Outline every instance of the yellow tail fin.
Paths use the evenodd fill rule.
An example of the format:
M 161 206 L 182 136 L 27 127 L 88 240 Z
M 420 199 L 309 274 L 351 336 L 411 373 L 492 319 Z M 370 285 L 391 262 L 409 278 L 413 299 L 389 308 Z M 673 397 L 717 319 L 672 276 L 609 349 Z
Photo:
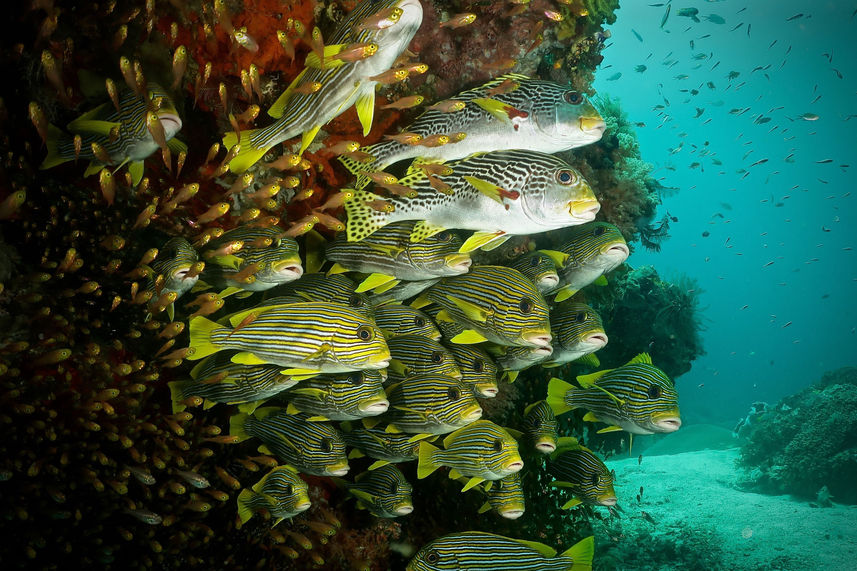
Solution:
M 268 145 L 262 148 L 253 145 L 251 141 L 251 137 L 259 132 L 259 128 L 254 130 L 250 130 L 240 131 L 240 140 L 235 132 L 227 132 L 223 138 L 223 143 L 225 148 L 230 149 L 237 144 L 241 146 L 237 155 L 230 161 L 229 166 L 231 172 L 238 174 L 245 172 L 251 166 L 260 160 L 273 145 Z
M 592 567 L 592 562 L 594 555 L 594 536 L 589 536 L 576 544 L 567 550 L 560 554 L 560 557 L 570 557 L 574 562 L 568 571 L 591 571 Z
M 246 429 L 246 422 L 250 415 L 246 413 L 239 413 L 232 416 L 229 421 L 230 429 L 229 434 L 232 436 L 237 436 L 241 442 L 250 438 L 251 436 Z
M 243 525 L 253 517 L 254 512 L 248 504 L 255 494 L 251 491 L 247 489 L 243 489 L 240 493 L 237 499 L 238 510 L 238 515 Z
M 556 415 L 561 414 L 573 409 L 566 402 L 566 395 L 569 390 L 574 388 L 574 386 L 558 378 L 553 378 L 549 381 L 548 388 L 548 394 L 546 400 Z
M 212 341 L 211 337 L 214 332 L 218 330 L 228 331 L 230 330 L 202 316 L 198 316 L 190 320 L 190 346 L 194 351 L 186 357 L 189 360 L 198 360 L 208 356 L 219 351 L 224 348 L 216 346 Z
M 439 451 L 439 448 L 434 446 L 427 442 L 421 441 L 419 446 L 418 461 L 418 479 L 423 479 L 436 470 L 441 465 L 433 463 L 433 456 L 435 452 Z
M 56 126 L 49 123 L 46 143 L 48 154 L 40 166 L 41 170 L 49 169 L 71 160 L 71 157 L 62 157 L 59 150 L 59 145 L 62 140 L 68 136 Z
M 174 381 L 167 384 L 170 390 L 171 396 L 173 414 L 184 411 L 186 407 L 182 402 L 185 398 L 184 390 L 188 385 L 192 384 L 192 381 Z

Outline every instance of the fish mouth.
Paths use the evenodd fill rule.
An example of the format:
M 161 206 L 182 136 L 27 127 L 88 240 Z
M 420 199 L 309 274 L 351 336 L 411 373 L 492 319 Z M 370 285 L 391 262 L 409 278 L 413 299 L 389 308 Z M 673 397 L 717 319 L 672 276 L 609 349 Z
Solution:
M 376 415 L 381 414 L 387 411 L 389 407 L 389 401 L 385 399 L 378 399 L 358 404 L 358 409 L 363 413 L 369 415 Z
M 494 398 L 498 393 L 498 387 L 495 385 L 476 385 L 475 388 L 478 395 L 483 397 L 490 398 Z
M 472 264 L 472 260 L 469 254 L 455 253 L 456 254 L 451 254 L 445 257 L 446 266 L 450 269 L 463 274 L 468 272 Z
M 303 267 L 299 261 L 289 260 L 278 262 L 272 265 L 274 272 L 285 276 L 295 276 L 289 278 L 292 280 L 299 279 L 304 273 Z
M 520 471 L 523 467 L 523 462 L 519 457 L 519 459 L 509 463 L 505 467 L 508 472 L 513 473 Z
M 524 512 L 524 508 L 523 507 L 519 508 L 516 508 L 504 510 L 498 513 L 503 517 L 509 519 L 516 519 L 522 516 Z
M 160 114 L 158 118 L 164 130 L 167 140 L 171 139 L 174 136 L 182 129 L 182 121 L 178 115 L 170 113 Z
M 580 117 L 578 122 L 579 128 L 582 132 L 589 134 L 594 134 L 593 131 L 598 131 L 598 137 L 601 137 L 606 129 L 606 125 L 604 121 L 599 115 L 595 117 Z
M 550 347 L 550 343 L 552 339 L 552 335 L 548 332 L 540 331 L 536 331 L 538 332 L 524 333 L 521 338 L 528 344 L 534 347 L 543 348 Z M 552 348 L 549 349 L 552 353 Z
M 394 512 L 398 515 L 407 515 L 413 512 L 413 505 L 408 504 L 402 505 L 395 508 Z
M 295 504 L 294 509 L 298 511 L 304 511 L 308 509 L 311 505 L 310 499 L 306 498 L 302 499 L 299 503 Z
M 576 220 L 581 221 L 581 223 L 586 222 L 593 221 L 601 206 L 597 199 L 594 198 L 590 199 L 586 199 L 570 201 L 569 204 L 569 214 Z
M 611 496 L 606 496 L 598 497 L 597 500 L 600 505 L 607 506 L 613 506 L 617 504 L 617 499 L 615 495 Z
M 481 418 L 483 411 L 481 407 L 477 404 L 468 407 L 464 410 L 461 417 L 463 421 L 468 422 L 476 421 Z
M 538 451 L 544 454 L 548 454 L 554 452 L 556 449 L 556 443 L 552 440 L 544 439 L 536 442 L 535 447 Z
M 347 462 L 329 466 L 326 470 L 326 474 L 329 476 L 343 476 L 347 474 L 349 470 L 349 466 Z
M 537 284 L 538 287 L 546 291 L 554 288 L 558 286 L 559 282 L 559 278 L 557 274 L 551 274 L 541 277 Z
M 630 253 L 629 248 L 626 243 L 618 243 L 610 245 L 602 251 L 602 255 L 611 257 L 620 258 L 623 260 L 628 258 Z
M 680 427 L 682 423 L 677 408 L 676 410 L 663 413 L 654 414 L 651 419 L 653 424 L 659 432 L 667 433 L 677 431 Z
M 587 335 L 584 340 L 584 343 L 591 346 L 596 346 L 597 350 L 604 347 L 608 342 L 608 338 L 605 332 L 599 332 Z

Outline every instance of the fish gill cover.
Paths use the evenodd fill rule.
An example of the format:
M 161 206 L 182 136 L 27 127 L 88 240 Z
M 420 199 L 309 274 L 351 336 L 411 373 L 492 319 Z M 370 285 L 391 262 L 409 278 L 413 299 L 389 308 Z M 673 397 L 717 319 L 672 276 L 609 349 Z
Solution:
M 658 250 L 669 236 L 671 217 L 654 221 L 665 188 L 642 157 L 634 126 L 615 97 L 595 95 L 592 85 L 619 6 L 616 0 L 417 1 L 217 0 L 185 4 L 152 0 L 85 4 L 46 0 L 15 6 L 1 56 L 4 76 L 15 79 L 2 93 L 0 299 L 3 339 L 0 348 L 3 528 L 9 538 L 0 552 L 3 568 L 62 568 L 70 563 L 111 568 L 260 568 L 379 569 L 408 568 L 517 569 L 528 561 L 552 568 L 588 569 L 609 537 L 592 539 L 593 521 L 620 518 L 614 497 L 586 491 L 613 489 L 603 458 L 630 447 L 630 435 L 673 431 L 680 426 L 675 381 L 701 353 L 699 289 L 690 281 L 667 282 L 652 268 L 624 264 L 636 244 Z M 325 260 L 326 245 L 352 242 L 366 236 L 372 260 Z M 432 337 L 404 348 L 421 371 L 412 377 L 390 338 L 397 331 Z M 414 281 L 415 264 L 456 262 L 456 271 Z M 531 259 L 547 267 L 551 280 L 534 283 L 521 265 Z M 514 476 L 514 510 L 503 509 L 497 492 Z M 560 302 L 588 307 L 547 323 Z M 411 245 L 430 241 L 438 246 L 415 261 Z M 548 360 L 559 340 L 575 361 Z M 377 231 L 393 220 L 408 220 L 406 233 Z M 598 329 L 579 332 L 588 310 Z M 461 374 L 441 367 L 454 354 Z M 409 311 L 384 311 L 404 301 Z

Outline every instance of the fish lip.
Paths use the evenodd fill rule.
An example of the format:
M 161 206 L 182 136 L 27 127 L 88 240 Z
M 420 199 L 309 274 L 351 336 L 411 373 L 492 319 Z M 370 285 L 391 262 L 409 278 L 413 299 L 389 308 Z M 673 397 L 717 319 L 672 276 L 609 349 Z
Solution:
M 547 441 L 543 441 L 535 444 L 535 448 L 541 452 L 545 454 L 551 453 L 556 450 L 556 444 L 552 442 Z
M 311 503 L 309 499 L 305 500 L 300 503 L 294 506 L 296 510 L 300 511 L 304 511 L 311 507 Z
M 387 411 L 389 407 L 389 402 L 385 399 L 381 399 L 383 400 L 374 401 L 368 404 L 364 403 L 358 405 L 358 409 L 363 413 L 369 414 L 370 413 L 374 415 L 377 414 L 381 414 Z
M 597 130 L 600 133 L 599 138 L 602 136 L 606 129 L 606 124 L 602 117 L 598 116 L 597 117 L 581 116 L 578 121 L 578 125 L 580 130 L 585 133 L 590 134 Z
M 534 332 L 532 333 L 526 333 L 522 335 L 522 339 L 530 345 L 534 347 L 543 348 L 550 347 L 550 343 L 552 339 L 552 335 L 550 333 L 540 332 Z M 551 354 L 552 352 L 552 346 L 551 348 Z
M 462 273 L 467 273 L 470 269 L 472 265 L 472 260 L 468 254 L 453 254 L 446 257 L 446 264 L 449 269 Z
M 569 214 L 577 221 L 581 221 L 581 223 L 588 222 L 595 220 L 596 215 L 599 211 L 601 206 L 599 202 L 595 199 L 586 199 L 582 200 L 569 201 Z
M 512 473 L 520 471 L 523 467 L 523 461 L 521 460 L 517 460 L 517 461 L 507 464 L 506 469 Z
M 488 398 L 495 398 L 499 391 L 498 387 L 494 386 L 489 387 L 479 388 L 477 386 L 477 391 L 480 396 Z
M 626 243 L 614 243 L 616 244 L 611 244 L 602 250 L 602 255 L 607 256 L 613 257 L 617 257 L 617 258 L 621 256 L 623 260 L 628 258 L 630 254 L 630 250 Z
M 607 506 L 612 506 L 617 504 L 617 498 L 614 496 L 611 497 L 601 498 L 600 497 L 598 501 L 600 505 Z
M 303 275 L 304 271 L 302 266 L 299 262 L 291 261 L 284 261 L 273 264 L 274 271 L 279 274 L 286 272 L 293 274 L 296 276 L 294 279 L 298 279 Z
M 599 349 L 607 345 L 609 339 L 605 332 L 599 332 L 597 333 L 593 333 L 589 335 L 585 338 L 585 343 L 592 346 L 597 346 Z
M 330 468 L 327 469 L 326 472 L 328 476 L 343 476 L 347 474 L 350 468 L 348 464 L 343 467 L 336 467 L 332 469 Z
M 559 276 L 555 274 L 542 277 L 539 282 L 538 286 L 542 288 L 548 289 L 552 289 L 556 287 L 559 283 Z
M 463 420 L 468 422 L 477 420 L 482 417 L 483 412 L 482 408 L 477 405 L 464 413 L 462 416 Z
M 516 519 L 522 516 L 525 510 L 523 508 L 519 509 L 513 509 L 500 512 L 501 516 L 508 519 Z
M 667 417 L 656 420 L 654 423 L 660 430 L 660 431 L 665 433 L 677 431 L 680 427 L 682 423 L 680 418 L 676 416 L 677 417 Z
M 396 508 L 394 511 L 397 515 L 407 515 L 413 512 L 414 508 L 413 509 L 413 505 L 404 505 Z
M 158 118 L 163 127 L 167 139 L 171 139 L 176 134 L 180 131 L 183 125 L 179 116 L 171 113 L 164 113 L 166 114 L 159 115 Z
M 385 357 L 384 359 L 378 360 L 370 360 L 367 364 L 366 368 L 379 369 L 384 369 L 388 367 L 390 361 L 390 357 Z

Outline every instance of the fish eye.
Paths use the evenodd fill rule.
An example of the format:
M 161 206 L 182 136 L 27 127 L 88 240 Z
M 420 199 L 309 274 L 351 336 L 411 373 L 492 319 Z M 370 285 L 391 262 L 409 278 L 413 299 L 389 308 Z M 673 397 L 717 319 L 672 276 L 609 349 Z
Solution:
M 440 351 L 434 351 L 431 355 L 431 361 L 436 364 L 438 364 L 442 363 L 444 359 L 444 354 Z
M 361 307 L 363 304 L 363 300 L 359 295 L 355 294 L 354 294 L 349 297 L 348 303 L 350 307 Z
M 528 298 L 523 298 L 519 303 L 519 308 L 522 313 L 527 314 L 531 313 L 534 308 L 534 303 Z
M 536 419 L 533 420 L 533 424 L 532 422 L 534 428 L 538 429 L 541 427 L 542 423 L 541 419 L 536 418 Z
M 423 327 L 426 325 L 426 321 L 424 317 L 420 316 L 416 316 L 414 320 L 414 325 L 417 327 Z
M 538 266 L 540 262 L 540 258 L 537 256 L 533 256 L 530 260 L 529 266 L 534 268 Z
M 285 495 L 292 495 L 293 492 L 293 488 L 291 484 L 285 484 L 283 488 L 283 491 Z
M 372 340 L 374 337 L 374 333 L 371 327 L 365 326 L 360 326 L 357 331 L 358 336 L 361 340 L 368 341 Z
M 324 452 L 328 452 L 329 453 L 333 451 L 333 442 L 328 438 L 323 438 L 321 443 L 321 447 Z
M 437 235 L 438 240 L 442 242 L 448 242 L 452 240 L 452 235 L 451 233 L 447 231 L 443 231 Z
M 492 449 L 496 452 L 500 452 L 503 448 L 503 444 L 502 440 L 499 439 L 495 439 L 492 445 Z
M 485 363 L 483 359 L 479 358 L 475 358 L 473 362 L 473 367 L 474 371 L 478 373 L 482 373 L 483 372 L 485 367 Z
M 661 390 L 659 386 L 657 385 L 651 385 L 648 390 L 647 393 L 649 397 L 649 398 L 656 399 L 660 397 L 661 395 Z
M 396 482 L 391 482 L 390 486 L 389 491 L 392 494 L 396 494 L 398 491 L 398 483 Z
M 590 480 L 590 484 L 593 486 L 597 486 L 599 482 L 599 478 L 598 474 L 593 474 Z
M 577 183 L 577 177 L 575 173 L 568 169 L 564 169 L 557 172 L 556 179 L 560 184 L 567 185 L 571 185 Z
M 595 236 L 599 236 L 603 235 L 606 231 L 606 227 L 602 226 L 597 226 L 593 231 L 593 235 Z
M 359 386 L 363 384 L 363 374 L 360 372 L 355 372 L 348 376 L 348 380 L 352 385 Z
M 578 312 L 575 316 L 574 322 L 581 323 L 585 320 L 585 313 L 583 312 Z
M 461 395 L 460 391 L 456 388 L 451 388 L 447 390 L 447 395 L 449 399 L 449 400 L 454 401 L 459 399 Z
M 439 560 L 439 556 L 437 552 L 435 551 L 430 551 L 426 556 L 426 561 L 431 564 L 436 564 Z
M 571 104 L 576 105 L 580 104 L 583 100 L 582 96 L 579 92 L 575 91 L 568 91 L 564 93 L 563 97 L 566 102 Z

